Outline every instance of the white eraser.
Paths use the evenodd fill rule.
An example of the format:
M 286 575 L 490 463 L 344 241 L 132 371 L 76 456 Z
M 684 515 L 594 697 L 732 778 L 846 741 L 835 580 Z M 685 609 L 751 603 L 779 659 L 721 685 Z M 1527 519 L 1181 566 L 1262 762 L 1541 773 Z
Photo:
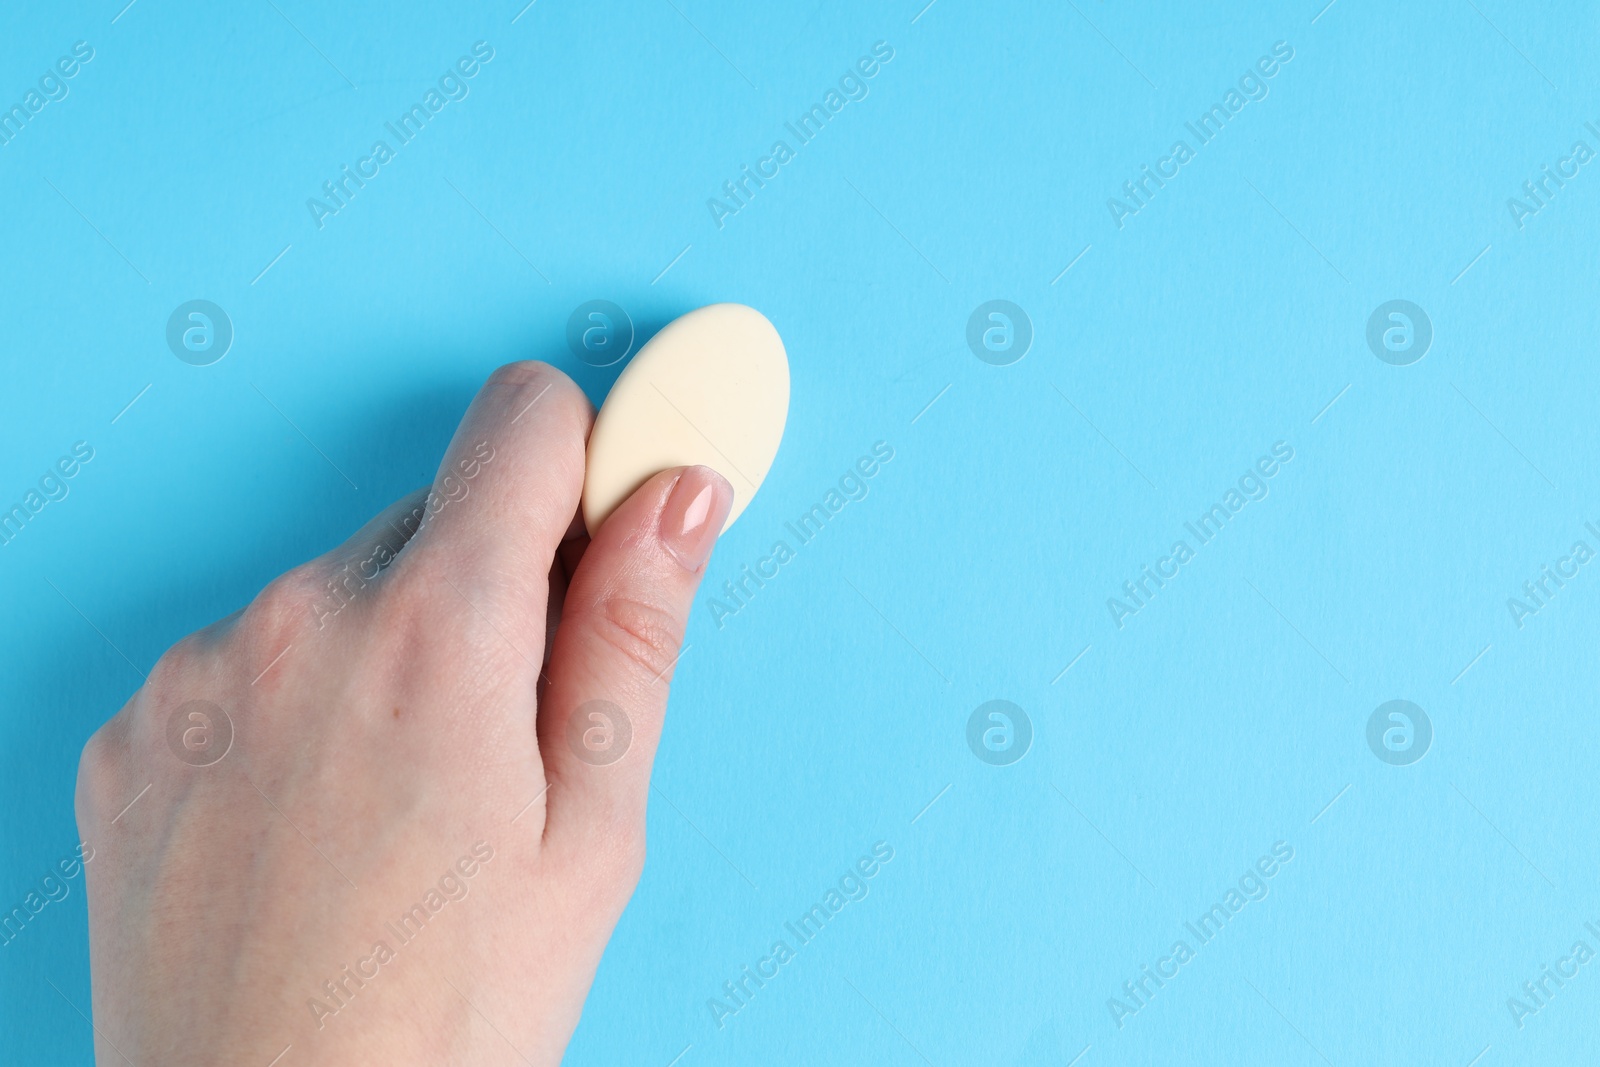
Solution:
M 717 470 L 734 488 L 734 501 L 724 528 L 732 524 L 754 496 L 776 456 L 786 422 L 789 398 L 789 368 L 784 346 L 775 328 L 761 313 L 744 305 L 725 303 L 700 308 L 673 321 L 646 343 L 618 378 L 599 411 L 589 439 L 582 509 L 586 527 L 592 536 L 612 511 L 643 483 L 664 469 L 701 464 Z

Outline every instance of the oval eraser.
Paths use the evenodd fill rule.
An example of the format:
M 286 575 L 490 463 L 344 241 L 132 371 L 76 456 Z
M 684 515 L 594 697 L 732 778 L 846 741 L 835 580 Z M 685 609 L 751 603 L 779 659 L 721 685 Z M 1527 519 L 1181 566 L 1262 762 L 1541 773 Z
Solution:
M 649 340 L 620 375 L 599 410 L 589 438 L 582 508 L 586 528 L 592 536 L 612 511 L 648 479 L 664 469 L 702 464 L 720 472 L 734 488 L 734 500 L 723 530 L 731 525 L 753 498 L 776 456 L 787 418 L 790 385 L 787 355 L 776 329 L 759 311 L 744 305 L 725 303 L 703 307 L 677 318 Z

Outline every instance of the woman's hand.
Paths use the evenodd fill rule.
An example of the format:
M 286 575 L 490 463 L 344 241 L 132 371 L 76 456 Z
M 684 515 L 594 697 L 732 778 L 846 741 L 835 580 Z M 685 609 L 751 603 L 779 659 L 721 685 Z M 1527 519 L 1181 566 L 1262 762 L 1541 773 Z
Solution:
M 495 371 L 460 424 L 433 486 L 395 504 L 339 548 L 276 579 L 243 611 L 181 641 L 159 660 L 144 687 L 87 743 L 79 771 L 76 816 L 93 859 L 87 865 L 97 1058 L 103 1064 L 557 1064 L 575 1026 L 600 956 L 642 870 L 650 771 L 687 613 L 733 496 L 727 481 L 704 466 L 667 471 L 644 483 L 589 542 L 577 520 L 592 408 L 570 379 L 542 363 L 517 363 Z

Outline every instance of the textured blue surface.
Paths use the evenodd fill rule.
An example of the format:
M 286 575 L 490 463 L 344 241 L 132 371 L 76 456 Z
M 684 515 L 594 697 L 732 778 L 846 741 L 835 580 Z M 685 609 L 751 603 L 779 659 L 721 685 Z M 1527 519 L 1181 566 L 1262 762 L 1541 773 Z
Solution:
M 0 105 L 40 103 L 2 146 L 0 506 L 40 505 L 1 549 L 0 909 L 20 904 L 77 841 L 70 806 L 78 750 L 163 650 L 427 478 L 468 398 L 493 366 L 523 356 L 555 361 L 600 399 L 619 368 L 590 369 L 565 347 L 567 316 L 586 299 L 616 301 L 645 337 L 686 309 L 727 299 L 758 306 L 779 326 L 794 366 L 790 428 L 764 491 L 719 546 L 689 632 L 655 776 L 648 869 L 598 975 L 569 1063 L 1542 1064 L 1592 1061 L 1600 1034 L 1600 972 L 1574 942 L 1599 950 L 1595 699 L 1600 577 L 1570 554 L 1600 550 L 1594 405 L 1600 90 L 1591 7 L 1492 0 L 1267 4 L 718 3 L 702 0 L 416 5 L 115 1 L 0 12 Z M 82 877 L 0 946 L 0 1030 L 7 1063 L 88 1063 L 92 1051 Z M 494 52 L 335 214 L 307 206 L 481 40 Z M 235 336 L 221 361 L 193 367 L 168 350 L 168 316 L 195 298 L 225 308 Z M 995 298 L 1021 306 L 1034 334 L 1025 357 L 1000 367 L 968 349 L 968 316 Z M 1007 766 L 974 758 L 967 719 L 991 699 L 1011 700 L 1032 722 L 1031 748 Z M 1395 366 L 1368 347 L 1368 317 L 1391 299 L 1421 307 L 1433 332 L 1423 359 Z M 1421 761 L 1391 764 L 1368 745 L 1368 717 L 1395 698 L 1424 709 L 1433 735 Z M 807 945 L 785 930 L 881 840 L 894 855 Z M 786 530 L 880 441 L 894 454 L 807 544 Z M 722 989 L 780 939 L 794 955 L 740 1007 Z M 794 555 L 740 606 L 721 591 L 782 540 Z M 722 191 L 746 166 L 777 172 L 740 205 Z M 82 40 L 94 53 L 69 79 L 39 81 Z M 68 480 L 44 478 L 78 441 L 94 453 Z M 806 143 L 787 127 L 818 103 L 830 117 Z M 1216 503 L 1229 515 L 1207 542 L 1187 528 Z M 1188 928 L 1216 903 L 1228 920 L 1205 942 Z M 1227 122 L 1206 142 L 1191 127 L 1217 103 Z

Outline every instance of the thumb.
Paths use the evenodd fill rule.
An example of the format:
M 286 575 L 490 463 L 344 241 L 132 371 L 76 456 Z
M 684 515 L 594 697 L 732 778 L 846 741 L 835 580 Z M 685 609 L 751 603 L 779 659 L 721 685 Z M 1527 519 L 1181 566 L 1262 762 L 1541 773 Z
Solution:
M 734 500 L 729 482 L 709 467 L 694 466 L 661 472 L 635 491 L 605 522 L 586 549 L 569 586 L 551 651 L 546 689 L 538 711 L 539 747 L 550 789 L 544 838 L 552 847 L 587 852 L 597 841 L 641 845 L 651 769 L 667 701 L 668 687 L 692 604 L 707 562 Z

